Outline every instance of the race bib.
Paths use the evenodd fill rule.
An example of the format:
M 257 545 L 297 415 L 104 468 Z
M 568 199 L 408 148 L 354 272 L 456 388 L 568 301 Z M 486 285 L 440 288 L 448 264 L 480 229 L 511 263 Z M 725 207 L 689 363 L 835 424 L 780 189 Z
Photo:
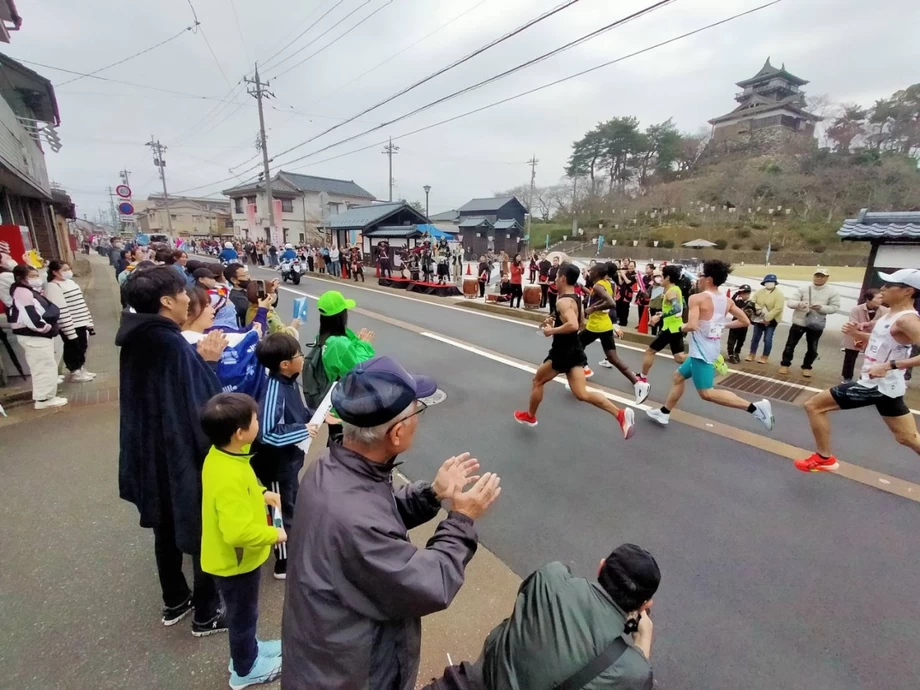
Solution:
M 718 323 L 712 324 L 711 322 L 708 332 L 707 337 L 714 340 L 721 339 L 722 334 L 724 329 L 724 323 Z

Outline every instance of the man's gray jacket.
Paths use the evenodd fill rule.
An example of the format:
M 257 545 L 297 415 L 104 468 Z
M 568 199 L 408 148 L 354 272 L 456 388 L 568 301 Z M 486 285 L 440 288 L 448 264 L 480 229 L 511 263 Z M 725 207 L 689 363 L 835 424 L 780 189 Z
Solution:
M 287 581 L 282 631 L 283 655 L 282 687 L 287 690 L 413 690 L 415 686 L 420 654 L 421 616 L 446 609 L 463 583 L 465 567 L 477 549 L 477 535 L 471 518 L 451 511 L 423 549 L 410 544 L 407 531 L 434 518 L 440 506 L 429 484 L 417 483 L 393 490 L 392 464 L 378 465 L 339 445 L 331 446 L 307 471 L 300 486 L 288 548 Z

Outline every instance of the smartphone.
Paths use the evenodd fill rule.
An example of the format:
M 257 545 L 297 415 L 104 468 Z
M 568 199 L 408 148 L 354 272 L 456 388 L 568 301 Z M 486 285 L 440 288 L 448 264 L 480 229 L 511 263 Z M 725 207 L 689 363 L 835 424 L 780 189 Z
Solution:
M 267 294 L 264 280 L 256 280 L 257 288 L 257 300 L 264 300 Z

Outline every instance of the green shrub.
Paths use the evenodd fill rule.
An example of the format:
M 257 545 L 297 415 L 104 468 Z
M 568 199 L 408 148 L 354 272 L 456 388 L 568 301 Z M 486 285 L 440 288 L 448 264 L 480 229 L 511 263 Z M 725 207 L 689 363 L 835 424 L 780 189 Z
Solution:
M 669 240 L 665 240 L 660 243 L 663 248 L 665 248 L 669 249 L 674 248 L 675 244 L 674 240 L 673 240 L 667 239 Z
M 742 244 L 738 242 L 735 242 L 730 245 L 732 250 L 737 250 L 741 249 L 742 245 Z
M 758 222 L 753 222 L 750 227 L 756 230 L 764 230 L 768 228 L 768 225 L 764 223 Z
M 690 227 L 697 228 L 701 226 L 700 222 L 695 220 L 691 220 L 687 223 Z
M 716 248 L 720 250 L 724 250 L 727 246 L 728 245 L 727 240 L 723 239 L 719 239 L 715 241 Z
M 645 245 L 647 247 L 654 247 L 655 245 L 655 241 L 651 239 L 647 239 Z
M 745 238 L 749 238 L 751 235 L 751 230 L 747 228 L 741 228 L 736 234 L 738 237 L 743 239 Z
M 816 245 L 812 247 L 812 250 L 817 253 L 824 253 L 826 249 L 827 248 L 823 245 Z
M 762 246 L 758 243 L 753 243 L 750 248 L 754 251 L 758 251 L 762 250 Z

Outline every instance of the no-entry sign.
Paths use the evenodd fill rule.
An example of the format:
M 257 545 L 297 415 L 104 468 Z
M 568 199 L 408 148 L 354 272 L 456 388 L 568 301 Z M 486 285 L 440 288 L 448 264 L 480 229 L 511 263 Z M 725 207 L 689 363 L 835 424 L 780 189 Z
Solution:
M 118 205 L 119 212 L 123 215 L 134 215 L 134 209 L 133 205 L 129 202 L 123 202 Z
M 130 187 L 124 184 L 121 184 L 116 187 L 115 191 L 118 196 L 125 199 L 129 199 L 132 193 Z

